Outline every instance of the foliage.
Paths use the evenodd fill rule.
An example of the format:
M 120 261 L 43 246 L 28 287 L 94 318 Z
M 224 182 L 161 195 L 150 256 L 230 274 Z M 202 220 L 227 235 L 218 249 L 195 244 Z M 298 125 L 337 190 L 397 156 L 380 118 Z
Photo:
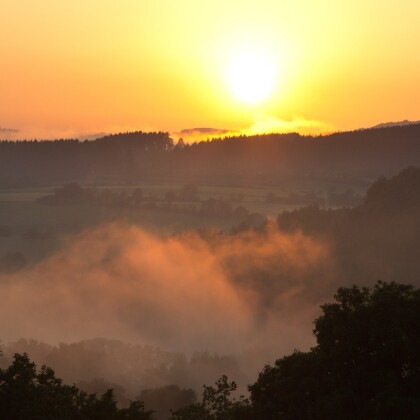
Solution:
M 24 354 L 15 354 L 13 363 L 7 369 L 0 369 L 0 418 L 26 420 L 47 420 L 51 419 L 70 420 L 76 419 L 89 420 L 153 420 L 152 412 L 145 410 L 142 402 L 137 401 L 131 402 L 128 408 L 119 409 L 111 389 L 105 392 L 102 396 L 98 397 L 94 394 L 88 395 L 76 387 L 63 384 L 62 380 L 55 377 L 54 371 L 43 365 L 38 373 L 35 363 L 31 362 L 28 356 L 25 352 Z
M 192 389 L 182 389 L 176 385 L 161 386 L 163 387 L 147 388 L 142 390 L 137 399 L 143 401 L 146 407 L 153 410 L 154 414 L 157 419 L 167 419 L 171 412 L 171 411 L 180 409 L 196 402 L 196 392 Z
M 242 396 L 237 399 L 231 396 L 237 389 L 237 384 L 234 382 L 229 382 L 227 376 L 224 375 L 215 382 L 216 387 L 208 386 L 204 386 L 202 401 L 179 410 L 173 413 L 173 420 L 234 420 L 238 419 L 247 420 L 249 413 L 249 401 Z
M 373 212 L 391 212 L 398 208 L 403 208 L 407 210 L 420 207 L 420 168 L 411 166 L 403 170 L 395 176 L 389 179 L 382 177 L 377 180 L 368 190 L 365 197 L 364 204 L 366 208 Z
M 297 352 L 276 361 L 275 366 L 266 366 L 255 384 L 249 387 L 256 418 L 273 419 L 336 419 L 339 412 L 342 419 L 377 419 L 418 418 L 420 411 L 420 290 L 408 285 L 378 282 L 373 289 L 355 287 L 340 288 L 335 296 L 336 303 L 322 305 L 323 315 L 316 320 L 314 333 L 318 344 L 308 353 Z

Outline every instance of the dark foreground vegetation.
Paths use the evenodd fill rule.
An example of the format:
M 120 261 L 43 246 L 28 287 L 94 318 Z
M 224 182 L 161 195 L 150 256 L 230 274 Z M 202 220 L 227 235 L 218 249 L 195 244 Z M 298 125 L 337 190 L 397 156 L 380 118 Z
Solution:
M 235 396 L 236 384 L 223 375 L 214 386 L 205 386 L 201 401 L 172 412 L 172 420 L 319 419 L 417 419 L 420 414 L 420 289 L 405 284 L 378 282 L 373 288 L 357 287 L 339 288 L 335 296 L 335 302 L 322 305 L 322 314 L 315 322 L 314 334 L 318 343 L 307 352 L 297 351 L 276 361 L 274 366 L 265 366 L 255 383 L 249 386 L 249 399 Z M 6 419 L 154 419 L 153 413 L 144 408 L 144 404 L 138 401 L 130 402 L 127 408 L 118 409 L 112 389 L 99 396 L 82 392 L 75 386 L 64 385 L 51 369 L 44 366 L 38 371 L 27 355 L 16 354 L 13 363 L 7 368 L 0 370 L 0 417 Z
M 5 369 L 0 371 L 0 419 L 26 419 L 30 420 L 69 419 L 133 419 L 143 420 L 152 419 L 151 412 L 145 410 L 143 404 L 137 401 L 131 402 L 128 408 L 118 409 L 112 389 L 99 396 L 93 394 L 89 395 L 76 387 L 63 384 L 62 380 L 56 377 L 53 370 L 43 365 L 37 372 L 35 364 L 30 361 L 26 353 L 22 355 L 16 354 L 12 365 Z

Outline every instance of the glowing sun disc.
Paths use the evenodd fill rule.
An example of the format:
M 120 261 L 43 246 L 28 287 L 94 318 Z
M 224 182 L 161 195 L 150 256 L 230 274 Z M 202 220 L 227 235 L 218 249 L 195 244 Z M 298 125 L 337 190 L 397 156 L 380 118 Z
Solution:
M 274 92 L 276 82 L 275 77 L 275 71 L 273 63 L 265 53 L 258 51 L 249 50 L 240 52 L 231 57 L 227 74 L 227 85 L 233 97 L 240 102 L 248 104 L 257 104 L 269 98 Z

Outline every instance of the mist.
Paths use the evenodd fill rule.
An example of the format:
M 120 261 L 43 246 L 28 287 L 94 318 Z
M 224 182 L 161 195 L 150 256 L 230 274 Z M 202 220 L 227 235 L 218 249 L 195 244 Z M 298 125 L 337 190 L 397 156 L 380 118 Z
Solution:
M 319 279 L 331 279 L 332 267 L 327 245 L 302 234 L 283 234 L 272 224 L 262 232 L 245 232 L 235 235 L 187 233 L 174 236 L 161 236 L 133 225 L 113 223 L 78 234 L 54 255 L 31 268 L 2 278 L 0 287 L 3 303 L 0 309 L 0 326 L 3 340 L 9 341 L 24 337 L 33 337 L 50 343 L 69 342 L 95 337 L 115 338 L 126 341 L 153 345 L 176 351 L 206 350 L 221 353 L 237 353 L 264 343 L 275 347 L 277 352 L 296 347 L 308 347 L 312 341 L 310 320 L 322 295 Z

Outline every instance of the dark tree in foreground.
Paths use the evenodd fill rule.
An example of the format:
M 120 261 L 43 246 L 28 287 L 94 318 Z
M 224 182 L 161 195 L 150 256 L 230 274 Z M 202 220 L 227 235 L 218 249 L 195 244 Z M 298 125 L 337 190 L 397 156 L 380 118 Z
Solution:
M 13 363 L 6 369 L 0 369 L 0 419 L 39 420 L 77 420 L 153 420 L 152 413 L 144 409 L 143 403 L 137 401 L 131 402 L 127 409 L 118 409 L 112 390 L 108 390 L 100 398 L 93 394 L 89 395 L 80 390 L 75 386 L 70 386 L 63 384 L 61 379 L 56 378 L 53 370 L 44 366 L 37 372 L 36 365 L 30 361 L 27 354 L 16 354 Z
M 137 398 L 137 399 L 144 402 L 145 407 L 152 409 L 157 420 L 162 419 L 167 419 L 170 415 L 171 411 L 177 410 L 195 403 L 196 399 L 196 392 L 192 389 L 182 389 L 176 385 L 168 385 L 163 387 L 143 389 Z
M 336 302 L 321 306 L 323 313 L 315 322 L 314 332 L 318 344 L 308 352 L 295 352 L 276 361 L 275 366 L 266 366 L 255 383 L 249 387 L 250 401 L 243 399 L 235 400 L 230 395 L 237 387 L 223 376 L 216 384 L 216 388 L 205 387 L 202 402 L 175 412 L 173 420 L 272 420 L 387 419 L 420 419 L 420 290 L 405 284 L 378 282 L 373 289 L 356 287 L 340 288 L 335 296 Z
M 340 288 L 335 296 L 336 303 L 322 305 L 323 315 L 316 320 L 314 333 L 317 339 L 317 346 L 306 353 L 297 352 L 276 361 L 274 367 L 266 366 L 256 383 L 250 387 L 252 406 L 255 418 L 274 419 L 407 419 L 420 418 L 420 290 L 408 285 L 378 282 L 373 289 L 353 287 L 349 288 Z
M 241 395 L 238 400 L 230 395 L 237 390 L 237 386 L 235 382 L 229 382 L 227 377 L 224 375 L 215 383 L 216 387 L 210 386 L 204 386 L 202 401 L 179 410 L 173 414 L 173 420 L 240 420 L 253 419 L 250 417 L 249 402 Z

